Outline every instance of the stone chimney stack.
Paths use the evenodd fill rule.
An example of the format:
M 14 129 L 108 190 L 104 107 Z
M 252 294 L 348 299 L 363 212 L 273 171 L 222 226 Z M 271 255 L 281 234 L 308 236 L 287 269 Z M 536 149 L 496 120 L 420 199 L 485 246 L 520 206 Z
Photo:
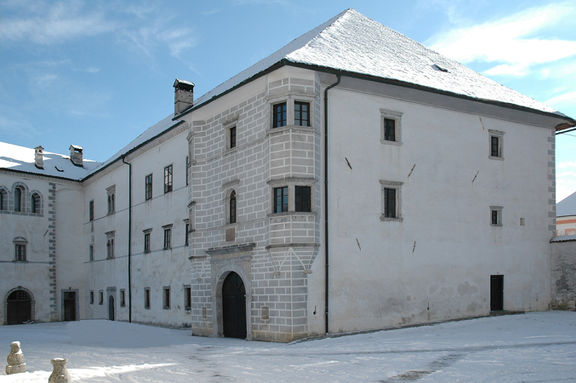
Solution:
M 83 165 L 83 148 L 79 146 L 75 145 L 70 145 L 69 149 L 70 151 L 70 159 L 72 163 L 76 166 L 82 167 Z
M 175 89 L 174 104 L 174 116 L 179 114 L 193 105 L 193 94 L 194 84 L 190 82 L 176 79 L 173 85 Z
M 35 164 L 36 168 L 40 169 L 44 169 L 43 160 L 43 149 L 44 149 L 41 145 L 36 147 L 35 148 Z

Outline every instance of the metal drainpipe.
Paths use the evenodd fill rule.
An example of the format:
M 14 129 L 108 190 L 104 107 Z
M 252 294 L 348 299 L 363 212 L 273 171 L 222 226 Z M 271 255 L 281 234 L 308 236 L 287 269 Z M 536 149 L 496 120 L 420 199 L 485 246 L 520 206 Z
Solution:
M 328 90 L 338 85 L 341 80 L 341 75 L 336 73 L 337 81 L 331 85 L 325 88 L 324 95 L 324 222 L 325 226 L 324 231 L 325 265 L 325 333 L 329 334 L 329 249 L 328 220 Z
M 128 201 L 129 205 L 128 214 L 129 212 L 128 220 L 128 224 L 129 228 L 128 233 L 128 296 L 129 318 L 129 322 L 132 323 L 132 291 L 131 287 L 132 283 L 131 266 L 131 237 L 132 229 L 131 231 L 132 209 L 131 197 L 132 191 L 132 164 L 125 161 L 125 156 L 122 156 L 122 163 L 129 165 L 129 190 Z

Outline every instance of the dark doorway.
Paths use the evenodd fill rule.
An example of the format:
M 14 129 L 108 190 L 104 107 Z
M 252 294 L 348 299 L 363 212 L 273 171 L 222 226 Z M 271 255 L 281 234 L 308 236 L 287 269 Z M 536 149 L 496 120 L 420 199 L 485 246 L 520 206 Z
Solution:
M 108 319 L 114 321 L 115 319 L 115 310 L 114 297 L 110 295 L 109 297 L 108 304 Z
M 9 295 L 7 299 L 7 324 L 21 324 L 32 320 L 32 301 L 30 295 L 26 291 L 22 290 L 16 290 Z
M 64 316 L 63 321 L 76 321 L 76 292 L 72 291 L 64 291 L 63 294 L 63 300 Z
M 238 338 L 245 339 L 247 334 L 246 325 L 246 303 L 245 288 L 242 279 L 238 274 L 231 272 L 224 281 L 222 288 L 223 329 L 223 335 L 226 337 Z
M 490 311 L 502 311 L 503 309 L 504 292 L 503 275 L 490 275 Z

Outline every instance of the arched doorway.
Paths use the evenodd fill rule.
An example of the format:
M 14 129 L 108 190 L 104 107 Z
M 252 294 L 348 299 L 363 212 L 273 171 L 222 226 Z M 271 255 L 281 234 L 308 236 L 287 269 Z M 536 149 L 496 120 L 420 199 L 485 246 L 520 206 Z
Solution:
M 223 334 L 226 337 L 238 338 L 245 339 L 247 335 L 246 316 L 246 293 L 243 281 L 239 275 L 233 272 L 231 272 L 224 281 L 222 286 Z
M 16 290 L 7 296 L 7 320 L 6 322 L 8 325 L 13 324 L 19 324 L 27 322 L 32 320 L 32 300 L 30 295 L 26 291 L 22 290 Z
M 114 321 L 115 319 L 115 312 L 114 297 L 110 295 L 109 297 L 108 304 L 108 319 Z

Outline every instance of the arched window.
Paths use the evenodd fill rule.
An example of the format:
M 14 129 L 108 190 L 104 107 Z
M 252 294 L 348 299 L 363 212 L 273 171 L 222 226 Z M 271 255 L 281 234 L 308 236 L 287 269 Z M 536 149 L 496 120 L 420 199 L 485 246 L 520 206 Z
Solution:
M 18 212 L 22 212 L 24 208 L 24 199 L 23 201 L 24 195 L 24 188 L 21 186 L 17 186 L 14 190 L 14 211 Z
M 41 214 L 41 198 L 39 194 L 37 193 L 33 193 L 31 197 L 31 203 L 32 213 L 35 214 Z
M 236 193 L 233 189 L 230 194 L 229 201 L 229 223 L 231 224 L 236 223 L 236 210 L 237 204 L 236 197 Z
M 0 189 L 0 210 L 7 210 L 7 206 L 8 202 L 7 197 L 8 195 L 5 189 Z

